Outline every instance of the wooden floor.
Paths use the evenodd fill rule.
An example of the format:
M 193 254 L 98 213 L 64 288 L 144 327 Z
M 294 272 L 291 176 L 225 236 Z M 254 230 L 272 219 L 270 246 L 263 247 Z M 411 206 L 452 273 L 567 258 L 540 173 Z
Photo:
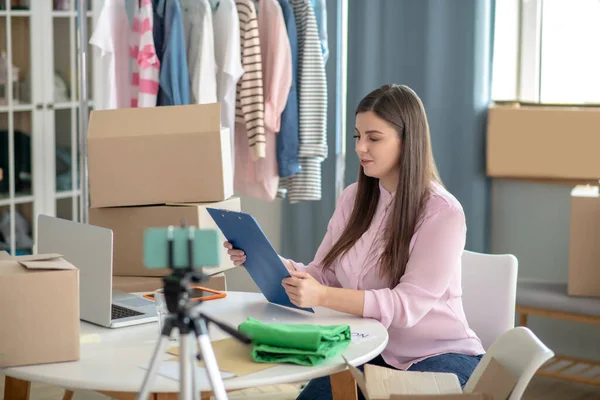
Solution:
M 535 377 L 530 384 L 524 396 L 524 400 L 536 400 L 540 399 L 555 400 L 600 400 L 600 386 L 594 386 L 569 382 L 545 377 Z
M 592 386 L 567 382 L 541 377 L 536 377 L 531 383 L 523 400 L 600 400 L 600 386 Z M 230 399 L 255 399 L 278 400 L 294 400 L 298 394 L 300 389 L 299 385 L 278 385 L 276 386 L 268 386 L 251 389 L 230 394 Z M 61 400 L 64 392 L 62 389 L 52 386 L 44 384 L 33 384 L 30 398 L 33 400 Z M 82 391 L 75 392 L 74 400 L 108 400 L 107 397 L 92 392 Z M 3 399 L 4 378 L 0 374 L 0 399 Z
M 232 393 L 228 396 L 231 400 L 238 399 L 255 399 L 278 400 L 290 400 L 296 398 L 300 390 L 300 385 L 276 385 L 260 387 Z M 60 388 L 46 384 L 34 383 L 31 388 L 30 400 L 61 400 L 65 391 Z M 76 391 L 73 400 L 110 400 L 110 398 L 94 392 L 86 391 Z M 4 376 L 0 374 L 0 399 L 4 399 Z

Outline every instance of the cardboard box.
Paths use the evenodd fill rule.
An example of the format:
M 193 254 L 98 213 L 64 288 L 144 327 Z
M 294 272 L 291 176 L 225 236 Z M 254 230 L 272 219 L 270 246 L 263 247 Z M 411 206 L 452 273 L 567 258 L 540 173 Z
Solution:
M 600 297 L 600 247 L 597 242 L 600 237 L 600 199 L 598 186 L 576 186 L 571 193 L 571 208 L 569 242 L 568 289 L 568 294 L 575 296 L 591 296 Z
M 80 354 L 79 273 L 78 269 L 56 254 L 48 254 L 12 257 L 4 252 L 0 254 L 0 367 L 8 367 L 79 360 Z
M 450 400 L 507 400 L 518 379 L 512 375 L 496 359 L 492 359 L 482 374 L 472 393 L 463 393 L 457 375 L 449 373 L 440 373 L 405 371 L 396 370 L 369 364 L 365 364 L 364 373 L 346 362 L 360 389 L 368 400 Z
M 600 178 L 600 165 L 597 161 L 597 150 L 600 146 L 600 136 L 597 131 L 600 124 L 600 108 L 582 107 L 493 105 L 488 108 L 487 142 L 487 175 L 492 177 L 525 179 L 595 181 Z
M 234 195 L 230 132 L 220 127 L 220 107 L 218 103 L 209 104 L 146 108 L 131 108 L 92 111 L 89 119 L 88 136 L 88 163 L 91 207 L 129 206 L 187 202 L 208 202 L 224 200 Z
M 129 293 L 152 292 L 163 287 L 164 283 L 162 278 L 156 277 L 144 277 L 122 276 L 113 276 L 113 289 Z M 212 276 L 205 282 L 201 283 L 201 286 L 211 289 L 222 291 L 227 291 L 225 275 L 221 273 Z
M 188 225 L 194 225 L 201 229 L 216 229 L 224 243 L 225 239 L 205 207 L 237 211 L 241 210 L 240 198 L 234 197 L 227 200 L 213 203 L 191 204 L 171 204 L 159 206 L 126 207 L 106 208 L 89 208 L 89 224 L 105 227 L 113 230 L 113 275 L 126 276 L 164 276 L 170 273 L 169 269 L 147 269 L 143 263 L 143 231 L 149 227 L 166 227 L 170 225 L 179 226 L 184 219 Z M 221 246 L 221 266 L 213 268 L 205 268 L 204 272 L 209 275 L 213 275 L 235 267 L 227 254 L 227 250 Z

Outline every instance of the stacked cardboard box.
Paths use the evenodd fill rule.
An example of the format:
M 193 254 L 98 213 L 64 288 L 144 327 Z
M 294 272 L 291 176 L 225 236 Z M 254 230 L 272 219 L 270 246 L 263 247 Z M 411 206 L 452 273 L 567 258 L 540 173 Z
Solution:
M 499 178 L 512 178 L 532 180 L 538 179 L 555 181 L 568 180 L 594 181 L 600 177 L 600 163 L 596 162 L 596 150 L 600 144 L 598 129 L 600 122 L 600 113 L 597 107 L 550 106 L 514 104 L 493 104 L 488 108 L 486 145 L 487 149 L 486 164 L 487 176 Z M 565 132 L 568 132 L 568 140 L 565 140 Z
M 365 365 L 364 372 L 346 362 L 351 374 L 367 400 L 507 400 L 516 385 L 518 378 L 513 373 L 503 366 L 500 361 L 494 358 L 488 360 L 482 360 L 483 369 L 475 379 L 476 373 L 472 376 L 473 381 L 468 382 L 463 391 L 456 375 L 451 373 L 406 371 L 392 369 L 369 364 Z
M 569 242 L 568 294 L 574 296 L 585 296 L 600 297 L 600 195 L 598 186 L 576 186 L 571 193 L 570 235 Z
M 55 254 L 42 254 L 22 256 L 11 256 L 5 252 L 0 253 L 0 368 L 79 360 L 80 354 L 79 270 L 59 255 Z
M 179 226 L 182 222 L 203 229 L 218 229 L 205 209 L 208 207 L 239 211 L 241 207 L 239 198 L 233 196 L 233 176 L 229 130 L 220 128 L 220 104 L 211 104 L 93 111 L 90 116 L 88 132 L 88 160 L 90 196 L 89 223 L 112 229 L 114 245 L 113 275 L 124 277 L 145 277 L 146 286 L 153 286 L 149 277 L 154 277 L 157 286 L 161 285 L 161 277 L 168 273 L 168 269 L 147 269 L 143 263 L 143 231 L 149 227 Z M 234 267 L 222 247 L 221 265 L 205 269 L 205 273 L 215 275 Z M 136 285 L 135 281 L 121 279 L 120 285 Z

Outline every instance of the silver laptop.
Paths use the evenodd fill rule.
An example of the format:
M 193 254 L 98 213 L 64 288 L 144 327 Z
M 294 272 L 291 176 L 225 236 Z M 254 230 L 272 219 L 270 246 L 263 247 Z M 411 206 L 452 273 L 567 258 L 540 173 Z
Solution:
M 37 242 L 37 254 L 56 253 L 63 255 L 65 259 L 79 269 L 80 279 L 80 319 L 88 322 L 107 327 L 116 328 L 157 321 L 156 308 L 154 302 L 134 295 L 117 291 L 112 289 L 113 262 L 113 230 L 44 215 L 38 215 Z

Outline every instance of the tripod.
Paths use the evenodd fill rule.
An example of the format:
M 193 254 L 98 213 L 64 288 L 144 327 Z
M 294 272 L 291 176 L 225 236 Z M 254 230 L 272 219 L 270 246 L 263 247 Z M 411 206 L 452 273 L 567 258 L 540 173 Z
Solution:
M 190 284 L 196 284 L 207 280 L 208 276 L 193 268 L 193 249 L 194 227 L 189 227 L 188 246 L 189 267 L 182 269 L 175 269 L 173 263 L 173 227 L 169 226 L 167 233 L 168 252 L 169 266 L 174 272 L 164 278 L 164 293 L 169 313 L 166 318 L 152 357 L 150 365 L 137 398 L 139 400 L 147 400 L 150 392 L 150 383 L 154 380 L 159 363 L 159 355 L 163 353 L 173 330 L 177 328 L 180 334 L 179 341 L 180 400 L 200 399 L 200 394 L 196 373 L 196 361 L 203 359 L 211 387 L 216 400 L 227 400 L 227 395 L 208 333 L 208 322 L 212 322 L 224 331 L 242 342 L 247 344 L 251 342 L 250 338 L 231 327 L 215 320 L 199 311 L 201 301 L 192 301 Z

